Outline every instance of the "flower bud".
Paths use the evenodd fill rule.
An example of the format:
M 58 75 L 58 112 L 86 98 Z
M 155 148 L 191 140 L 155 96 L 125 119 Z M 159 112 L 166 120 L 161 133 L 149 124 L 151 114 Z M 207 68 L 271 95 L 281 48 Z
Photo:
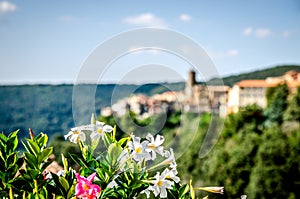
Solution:
M 92 113 L 91 120 L 91 124 L 96 124 L 96 121 L 94 113 Z

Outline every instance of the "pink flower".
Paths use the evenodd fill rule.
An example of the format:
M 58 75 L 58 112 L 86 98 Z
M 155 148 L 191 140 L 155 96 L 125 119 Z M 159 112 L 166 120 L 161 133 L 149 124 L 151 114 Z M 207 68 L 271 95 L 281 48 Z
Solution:
M 96 173 L 91 174 L 90 176 L 86 178 L 82 176 L 81 176 L 77 173 L 76 172 L 77 183 L 75 187 L 75 191 L 76 195 L 77 198 L 88 199 L 95 199 L 100 195 L 101 189 L 99 185 L 95 184 L 92 183 L 92 182 L 96 175 Z

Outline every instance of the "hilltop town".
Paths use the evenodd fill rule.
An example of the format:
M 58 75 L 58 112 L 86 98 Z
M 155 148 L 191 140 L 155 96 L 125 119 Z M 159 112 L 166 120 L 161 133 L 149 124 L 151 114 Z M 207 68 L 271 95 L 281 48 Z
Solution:
M 240 108 L 248 105 L 255 104 L 263 108 L 267 107 L 266 90 L 271 87 L 275 87 L 280 84 L 286 83 L 289 88 L 291 93 L 295 92 L 296 88 L 300 86 L 300 73 L 294 70 L 291 70 L 280 76 L 266 78 L 261 80 L 253 79 L 248 79 L 242 80 L 236 83 L 231 87 L 224 85 L 208 85 L 196 81 L 196 71 L 190 71 L 185 85 L 185 89 L 181 91 L 169 91 L 151 96 L 147 96 L 142 94 L 137 94 L 121 100 L 109 107 L 105 107 L 101 109 L 101 116 L 110 116 L 114 114 L 118 116 L 123 116 L 129 110 L 133 112 L 139 117 L 144 118 L 163 112 L 182 111 L 199 113 L 210 112 L 223 117 L 231 113 L 237 112 Z

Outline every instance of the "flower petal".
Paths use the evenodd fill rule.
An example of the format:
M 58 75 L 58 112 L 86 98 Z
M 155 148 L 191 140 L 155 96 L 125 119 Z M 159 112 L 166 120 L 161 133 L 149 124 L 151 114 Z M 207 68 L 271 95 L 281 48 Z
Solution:
M 94 179 L 96 175 L 96 172 L 92 173 L 87 179 L 88 181 L 92 182 Z
M 103 131 L 106 132 L 110 133 L 113 129 L 113 127 L 109 125 L 105 125 L 103 128 Z

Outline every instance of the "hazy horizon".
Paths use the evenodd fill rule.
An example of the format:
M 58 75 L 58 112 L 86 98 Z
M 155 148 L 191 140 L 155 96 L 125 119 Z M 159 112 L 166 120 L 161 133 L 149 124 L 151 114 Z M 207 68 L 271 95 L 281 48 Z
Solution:
M 4 81 L 0 80 L 0 86 L 8 86 L 29 85 L 62 85 L 87 84 L 95 84 L 99 85 L 104 84 L 102 85 L 116 84 L 120 84 L 116 81 L 118 80 L 113 80 L 109 81 L 109 80 L 98 82 L 87 82 L 89 81 L 81 82 L 77 82 L 74 80 L 68 79 L 70 80 L 48 80 L 43 79 L 39 80 L 32 80 L 12 81 Z M 148 84 L 177 83 L 181 83 L 186 81 L 187 73 L 184 79 L 175 80 L 171 81 L 160 80 L 162 81 L 151 81 L 139 82 L 133 81 L 123 82 L 119 85 L 137 85 Z M 279 65 L 269 66 L 256 70 L 249 70 L 242 72 L 238 73 L 234 73 L 220 77 L 222 78 L 249 73 L 253 72 L 260 71 L 267 69 L 285 65 L 287 66 L 291 66 L 291 65 L 300 67 L 300 64 L 281 64 Z M 199 74 L 196 74 L 196 76 L 197 80 L 201 82 L 203 80 L 199 79 Z M 209 80 L 216 78 L 217 77 L 211 77 Z

